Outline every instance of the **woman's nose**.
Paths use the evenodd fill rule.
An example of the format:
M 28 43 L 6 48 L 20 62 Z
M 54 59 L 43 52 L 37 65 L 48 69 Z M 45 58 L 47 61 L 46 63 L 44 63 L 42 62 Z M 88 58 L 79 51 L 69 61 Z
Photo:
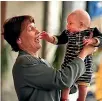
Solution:
M 40 33 L 37 29 L 36 31 L 39 33 Z
M 39 32 L 37 28 L 35 26 L 35 31 L 38 32 Z
M 39 34 L 40 34 L 40 32 L 36 27 L 36 33 Z

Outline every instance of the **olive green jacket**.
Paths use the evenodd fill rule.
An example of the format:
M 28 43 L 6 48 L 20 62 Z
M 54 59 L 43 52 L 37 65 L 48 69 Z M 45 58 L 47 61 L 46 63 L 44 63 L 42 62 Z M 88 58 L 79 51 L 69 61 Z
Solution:
M 85 72 L 85 68 L 84 63 L 81 59 L 77 57 L 78 58 L 74 59 L 72 63 L 66 64 L 66 67 L 59 70 L 57 70 L 54 68 L 48 63 L 43 59 L 39 58 L 36 58 L 27 53 L 23 51 L 20 51 L 15 63 L 12 71 L 13 75 L 15 89 L 18 97 L 19 101 L 60 101 L 61 90 L 72 86 L 79 77 Z

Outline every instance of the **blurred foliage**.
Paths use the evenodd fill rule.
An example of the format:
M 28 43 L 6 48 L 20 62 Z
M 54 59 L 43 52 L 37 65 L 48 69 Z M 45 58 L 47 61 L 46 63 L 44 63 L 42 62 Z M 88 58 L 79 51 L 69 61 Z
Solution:
M 3 45 L 3 47 L 1 49 L 1 75 L 3 78 L 5 73 L 8 69 L 8 64 L 7 53 L 8 55 L 7 51 L 9 46 L 7 45 L 9 44 L 7 44 Z
M 93 71 L 96 72 L 98 71 L 98 67 L 100 63 L 101 61 L 102 63 L 101 57 L 102 59 L 102 48 L 99 48 L 93 55 L 93 60 L 94 66 L 93 67 Z
M 63 60 L 65 48 L 64 45 L 59 45 L 57 49 L 56 50 L 55 54 L 54 55 L 53 67 L 56 67 L 54 68 L 59 69 L 61 66 Z

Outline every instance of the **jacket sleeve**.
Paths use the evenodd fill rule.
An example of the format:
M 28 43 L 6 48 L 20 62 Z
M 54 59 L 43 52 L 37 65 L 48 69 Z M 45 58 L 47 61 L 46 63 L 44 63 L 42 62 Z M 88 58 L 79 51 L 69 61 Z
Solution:
M 59 36 L 55 35 L 57 36 L 53 36 L 57 38 L 57 43 L 55 44 L 59 45 L 62 44 L 66 44 L 68 41 L 68 34 L 67 36 L 68 31 L 66 30 L 64 30 Z
M 95 39 L 96 37 L 99 41 L 99 43 L 98 47 L 102 47 L 102 33 L 95 27 L 93 31 L 93 35 Z
M 75 60 L 72 60 L 74 61 L 68 64 L 66 64 L 66 67 L 60 70 L 57 70 L 51 67 L 50 67 L 45 63 L 38 63 L 35 61 L 31 61 L 31 59 L 26 59 L 25 64 L 23 64 L 24 68 L 23 66 L 23 73 L 24 81 L 26 82 L 26 86 L 27 85 L 38 88 L 39 89 L 51 90 L 54 89 L 62 89 L 66 87 L 71 87 L 74 82 L 85 72 L 85 68 L 84 63 L 81 59 L 77 57 Z

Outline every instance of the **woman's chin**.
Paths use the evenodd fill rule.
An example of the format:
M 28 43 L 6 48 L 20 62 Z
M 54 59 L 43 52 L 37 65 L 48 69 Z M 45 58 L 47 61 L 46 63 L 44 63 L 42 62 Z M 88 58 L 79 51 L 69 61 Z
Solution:
M 37 47 L 38 51 L 42 46 L 40 43 L 39 46 Z

